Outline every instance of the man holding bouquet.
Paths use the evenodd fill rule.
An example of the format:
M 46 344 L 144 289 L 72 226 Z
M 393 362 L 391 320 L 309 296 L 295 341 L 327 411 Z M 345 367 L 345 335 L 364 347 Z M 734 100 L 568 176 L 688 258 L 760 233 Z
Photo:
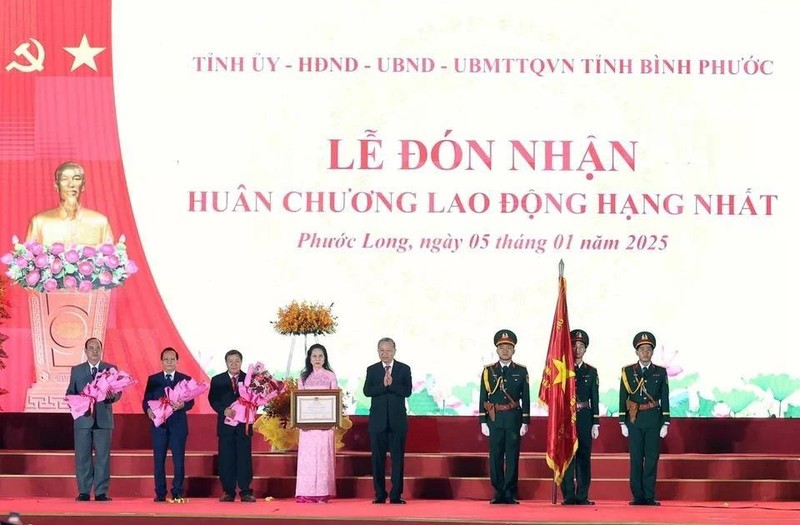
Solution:
M 183 486 L 185 474 L 185 454 L 188 431 L 187 413 L 194 405 L 194 400 L 171 402 L 167 399 L 166 387 L 173 388 L 181 381 L 192 381 L 189 376 L 177 371 L 179 355 L 175 348 L 167 347 L 161 353 L 162 372 L 148 376 L 142 408 L 151 420 L 152 427 L 155 492 L 154 502 L 166 502 L 167 491 L 165 466 L 167 450 L 171 450 L 174 471 L 170 502 L 181 503 L 185 502 Z M 156 415 L 148 402 L 164 400 L 172 407 L 172 414 L 160 425 L 155 424 Z
M 94 404 L 91 410 L 74 420 L 74 435 L 76 475 L 79 493 L 76 501 L 89 501 L 93 487 L 96 501 L 111 501 L 108 492 L 110 481 L 110 450 L 113 425 L 113 404 L 121 398 L 121 392 L 109 392 L 105 400 Z M 102 361 L 103 350 L 101 341 L 96 338 L 90 338 L 85 343 L 85 351 L 87 362 L 72 367 L 66 395 L 80 395 L 86 385 L 92 382 L 98 374 L 115 366 Z M 92 447 L 95 452 L 94 462 L 92 458 Z
M 212 377 L 208 398 L 210 405 L 217 414 L 218 458 L 218 470 L 224 493 L 218 500 L 222 502 L 235 502 L 236 488 L 238 484 L 240 499 L 244 502 L 256 502 L 251 487 L 253 474 L 251 433 L 247 424 L 232 426 L 226 423 L 226 418 L 234 418 L 235 412 L 231 406 L 239 396 L 239 385 L 245 382 L 246 375 L 241 369 L 243 355 L 237 350 L 230 350 L 225 355 L 227 371 Z

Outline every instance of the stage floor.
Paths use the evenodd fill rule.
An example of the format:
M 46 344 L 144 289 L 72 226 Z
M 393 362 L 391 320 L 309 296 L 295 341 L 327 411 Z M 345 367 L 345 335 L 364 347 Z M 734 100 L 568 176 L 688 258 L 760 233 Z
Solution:
M 436 524 L 595 524 L 599 523 L 638 524 L 650 523 L 699 525 L 703 524 L 774 525 L 778 523 L 800 523 L 800 503 L 738 502 L 664 502 L 661 507 L 634 507 L 618 501 L 598 501 L 595 506 L 562 506 L 540 501 L 524 501 L 519 505 L 490 505 L 485 501 L 455 500 L 410 500 L 407 505 L 375 505 L 364 499 L 348 499 L 334 500 L 327 504 L 299 504 L 291 500 L 260 500 L 256 503 L 220 503 L 216 499 L 204 498 L 193 499 L 184 504 L 156 503 L 149 499 L 135 498 L 116 498 L 111 502 L 81 502 L 59 498 L 21 499 L 0 498 L 0 511 L 4 518 L 10 510 L 21 513 L 25 524 L 40 525 L 67 524 L 107 524 L 124 525 L 163 522 L 197 525 L 229 523 L 233 520 L 268 520 L 271 524 L 314 525 L 339 524 L 356 522 L 360 525 L 386 524 L 411 525 Z

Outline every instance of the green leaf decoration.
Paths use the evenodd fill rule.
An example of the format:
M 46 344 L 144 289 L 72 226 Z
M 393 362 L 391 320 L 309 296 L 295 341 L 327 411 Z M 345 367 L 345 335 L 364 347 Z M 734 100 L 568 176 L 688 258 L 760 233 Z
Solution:
M 713 417 L 714 413 L 714 407 L 716 404 L 716 402 L 700 396 L 699 399 L 699 406 L 696 415 L 699 417 Z
M 716 388 L 714 390 L 715 400 L 718 402 L 723 402 L 730 406 L 733 413 L 737 414 L 742 411 L 753 402 L 757 400 L 758 398 L 753 392 L 735 389 L 726 392 Z
M 789 418 L 800 418 L 800 406 L 796 405 L 789 404 L 784 412 L 784 417 Z
M 671 417 L 688 417 L 690 408 L 689 403 L 689 395 L 687 391 L 683 390 L 674 394 L 670 395 L 670 413 Z
M 606 406 L 606 413 L 600 416 L 614 416 L 618 414 L 619 400 L 619 391 L 616 389 L 611 389 L 600 392 L 600 404 Z
M 476 382 L 470 382 L 465 385 L 461 386 L 457 386 L 453 387 L 452 391 L 452 395 L 456 397 L 460 401 L 466 405 L 471 405 L 473 402 L 473 397 L 477 393 L 478 385 Z
M 441 411 L 441 407 L 438 406 L 434 398 L 428 393 L 427 388 L 415 393 L 410 396 L 408 404 L 410 413 L 417 415 L 438 415 Z
M 750 384 L 757 386 L 765 392 L 770 391 L 775 399 L 782 402 L 800 389 L 800 378 L 793 378 L 787 374 L 768 374 L 770 375 L 761 374 L 750 380 Z
M 679 379 L 669 379 L 669 384 L 670 390 L 680 390 L 684 389 L 689 390 L 689 387 L 697 381 L 699 377 L 699 373 L 693 373 L 683 377 Z

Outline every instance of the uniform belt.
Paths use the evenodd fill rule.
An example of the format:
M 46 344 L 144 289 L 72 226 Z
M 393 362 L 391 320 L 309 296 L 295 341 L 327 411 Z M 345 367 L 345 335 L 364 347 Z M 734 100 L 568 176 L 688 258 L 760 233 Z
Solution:
M 647 403 L 639 404 L 638 408 L 640 411 L 644 410 L 648 410 L 659 407 L 660 405 L 661 404 L 657 401 Z
M 581 410 L 583 409 L 590 408 L 591 404 L 590 401 L 581 401 L 576 404 L 576 406 L 577 410 Z
M 495 410 L 500 411 L 506 411 L 515 409 L 519 407 L 519 403 L 515 402 L 511 402 L 513 403 L 503 404 L 495 404 L 494 406 Z

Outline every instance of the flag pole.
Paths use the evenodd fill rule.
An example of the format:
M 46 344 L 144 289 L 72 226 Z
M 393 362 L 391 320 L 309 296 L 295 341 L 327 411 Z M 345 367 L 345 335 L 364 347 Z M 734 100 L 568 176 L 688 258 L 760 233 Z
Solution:
M 551 493 L 551 504 L 556 506 L 557 502 L 557 476 L 555 470 L 553 472 L 553 483 Z M 559 287 L 561 284 L 561 279 L 563 278 L 565 266 L 563 259 L 560 259 L 558 267 L 559 275 Z

